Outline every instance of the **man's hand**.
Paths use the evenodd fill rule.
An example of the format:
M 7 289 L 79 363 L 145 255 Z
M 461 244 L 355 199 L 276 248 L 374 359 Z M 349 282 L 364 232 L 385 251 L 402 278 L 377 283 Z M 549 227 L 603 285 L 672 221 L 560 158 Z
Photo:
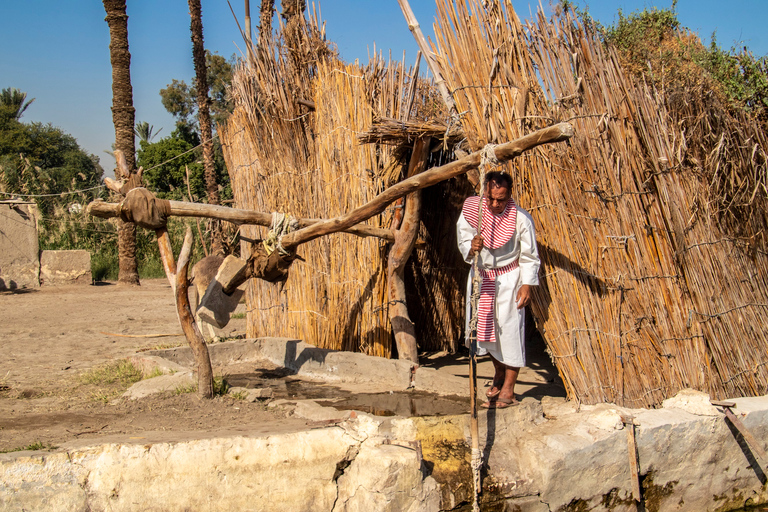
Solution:
M 484 240 L 482 236 L 476 235 L 473 239 L 471 243 L 471 247 L 470 249 L 469 256 L 473 257 L 476 253 L 480 252 L 483 247 Z
M 517 302 L 517 308 L 521 309 L 525 307 L 530 304 L 532 297 L 532 289 L 531 285 L 522 285 L 517 294 L 516 300 Z

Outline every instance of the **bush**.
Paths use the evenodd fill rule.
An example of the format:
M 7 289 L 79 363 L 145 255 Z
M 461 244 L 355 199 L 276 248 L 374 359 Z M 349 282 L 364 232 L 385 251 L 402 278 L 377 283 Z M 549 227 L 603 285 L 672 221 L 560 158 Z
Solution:
M 605 42 L 617 48 L 624 68 L 632 74 L 647 80 L 664 90 L 684 89 L 692 93 L 696 91 L 712 91 L 725 101 L 731 109 L 746 111 L 756 116 L 764 124 L 768 123 L 768 57 L 756 57 L 745 47 L 726 51 L 719 48 L 714 33 L 709 48 L 705 47 L 698 36 L 681 25 L 675 12 L 676 0 L 669 9 L 648 9 L 625 16 L 622 11 L 618 11 L 618 21 L 614 26 L 603 27 L 594 23 L 587 13 L 576 12 L 585 23 L 601 32 Z

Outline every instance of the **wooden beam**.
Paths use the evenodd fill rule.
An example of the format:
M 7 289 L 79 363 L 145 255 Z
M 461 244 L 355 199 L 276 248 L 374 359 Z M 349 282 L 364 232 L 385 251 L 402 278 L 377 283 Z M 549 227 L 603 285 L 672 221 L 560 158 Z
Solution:
M 398 183 L 389 188 L 364 205 L 348 213 L 332 219 L 316 223 L 283 236 L 282 245 L 286 250 L 292 251 L 301 244 L 322 236 L 350 228 L 384 211 L 389 204 L 402 197 L 415 191 L 463 174 L 478 167 L 481 161 L 482 151 L 477 151 L 463 158 L 440 167 L 436 167 Z M 539 130 L 521 138 L 495 147 L 495 156 L 501 162 L 513 159 L 528 150 L 544 144 L 563 141 L 573 136 L 574 130 L 570 124 L 564 122 L 553 126 Z
M 231 208 L 223 206 L 177 201 L 170 201 L 170 215 L 180 217 L 209 218 L 227 221 L 237 225 L 257 225 L 270 227 L 272 218 L 271 213 L 266 213 L 249 210 Z M 342 231 L 361 237 L 377 237 L 393 243 L 395 235 L 388 229 L 364 225 L 354 225 Z M 110 203 L 99 200 L 90 203 L 87 208 L 87 212 L 91 215 L 102 218 L 110 218 L 119 217 L 121 203 Z M 322 221 L 322 219 L 298 219 L 300 228 L 307 227 Z
M 768 456 L 763 448 L 761 443 L 757 440 L 736 415 L 731 411 L 731 407 L 735 407 L 735 403 L 719 402 L 721 403 L 712 402 L 713 404 L 722 407 L 724 413 L 727 418 L 741 434 L 744 439 L 749 445 L 753 451 L 761 460 L 763 465 L 768 465 Z

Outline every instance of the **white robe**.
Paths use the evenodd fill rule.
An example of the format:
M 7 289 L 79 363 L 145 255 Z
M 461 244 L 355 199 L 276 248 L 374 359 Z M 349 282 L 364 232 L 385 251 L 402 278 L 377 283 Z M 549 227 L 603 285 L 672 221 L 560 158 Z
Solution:
M 517 308 L 516 296 L 521 286 L 525 284 L 535 286 L 539 284 L 538 272 L 540 264 L 535 238 L 535 233 L 533 221 L 529 213 L 518 206 L 515 233 L 506 244 L 497 249 L 483 248 L 480 253 L 479 266 L 483 269 L 501 268 L 518 260 L 519 267 L 496 277 L 495 324 L 497 343 L 478 342 L 478 355 L 489 354 L 507 366 L 518 367 L 525 366 L 525 308 Z M 472 238 L 478 233 L 467 221 L 462 213 L 457 223 L 457 237 L 459 250 L 467 263 L 473 264 L 473 258 L 469 256 Z M 471 296 L 473 271 L 470 271 L 467 285 L 466 304 L 466 330 L 469 334 L 469 324 L 471 313 Z

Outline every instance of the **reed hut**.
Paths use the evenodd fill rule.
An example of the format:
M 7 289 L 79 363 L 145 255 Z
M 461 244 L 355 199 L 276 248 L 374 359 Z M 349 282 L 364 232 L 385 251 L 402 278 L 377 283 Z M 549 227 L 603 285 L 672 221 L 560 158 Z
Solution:
M 541 279 L 531 311 L 571 399 L 587 403 L 612 402 L 631 407 L 655 406 L 684 387 L 707 391 L 713 398 L 764 395 L 768 381 L 766 229 L 766 135 L 755 120 L 729 112 L 712 96 L 683 97 L 679 91 L 660 90 L 625 75 L 614 50 L 567 13 L 520 23 L 509 2 L 438 1 L 433 56 L 458 108 L 459 117 L 450 117 L 432 88 L 403 64 L 374 58 L 366 67 L 341 63 L 323 41 L 315 23 L 307 24 L 302 54 L 285 52 L 278 43 L 257 49 L 255 59 L 239 69 L 232 84 L 237 110 L 220 133 L 238 207 L 328 218 L 359 205 L 401 177 L 414 139 L 427 132 L 434 135 L 432 164 L 452 158 L 459 149 L 472 151 L 521 137 L 530 131 L 562 121 L 572 122 L 577 134 L 567 145 L 542 146 L 503 166 L 514 178 L 513 196 L 535 219 L 542 264 Z M 285 286 L 254 281 L 247 290 L 249 335 L 297 336 L 315 345 L 389 357 L 393 353 L 385 267 L 389 244 L 379 239 L 336 234 L 305 244 Z M 408 311 L 416 327 L 420 350 L 456 350 L 462 339 L 464 282 L 468 268 L 459 259 L 453 229 L 462 201 L 474 188 L 463 176 L 425 190 L 419 241 L 406 273 Z M 389 228 L 398 209 L 394 206 L 368 223 Z M 435 126 L 462 131 L 459 138 L 439 137 Z M 256 227 L 242 232 L 245 240 L 262 238 Z M 401 122 L 383 128 L 383 118 Z

